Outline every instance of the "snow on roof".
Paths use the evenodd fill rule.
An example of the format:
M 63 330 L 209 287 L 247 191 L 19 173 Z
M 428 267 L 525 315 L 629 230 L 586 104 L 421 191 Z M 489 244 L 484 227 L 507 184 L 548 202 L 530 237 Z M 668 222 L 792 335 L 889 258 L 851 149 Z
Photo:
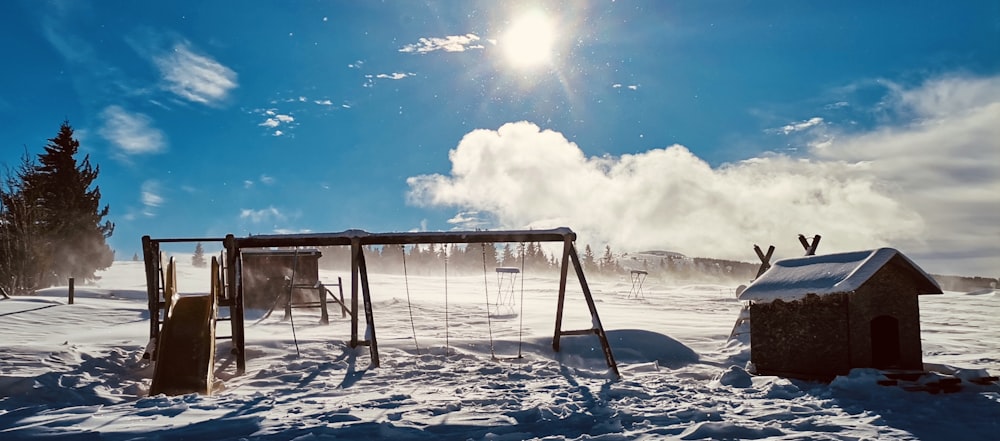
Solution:
M 783 259 L 774 263 L 772 267 L 746 288 L 738 297 L 743 301 L 769 302 L 779 299 L 786 301 L 798 300 L 809 294 L 822 295 L 855 291 L 885 265 L 898 256 L 913 270 L 916 276 L 927 280 L 920 282 L 921 294 L 937 294 L 942 292 L 933 279 L 903 254 L 892 248 L 881 248 L 873 250 Z

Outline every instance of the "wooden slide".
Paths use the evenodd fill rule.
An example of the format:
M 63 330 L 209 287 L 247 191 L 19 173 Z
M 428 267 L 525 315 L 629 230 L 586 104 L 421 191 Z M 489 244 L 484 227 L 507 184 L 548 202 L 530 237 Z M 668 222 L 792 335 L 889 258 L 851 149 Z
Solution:
M 214 380 L 215 332 L 216 305 L 214 293 L 207 295 L 179 296 L 176 291 L 176 274 L 172 258 L 167 267 L 164 293 L 169 305 L 156 345 L 156 359 L 151 387 L 149 392 L 150 396 L 160 394 L 175 395 L 192 393 L 211 394 Z

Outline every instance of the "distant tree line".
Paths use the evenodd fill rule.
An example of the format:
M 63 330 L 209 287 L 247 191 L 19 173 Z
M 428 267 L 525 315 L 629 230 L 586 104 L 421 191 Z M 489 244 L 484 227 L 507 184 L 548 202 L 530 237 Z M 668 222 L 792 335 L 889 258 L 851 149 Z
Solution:
M 101 193 L 99 187 L 94 184 L 99 174 L 99 166 L 92 165 L 88 155 L 78 161 L 79 142 L 73 137 L 73 130 L 68 122 L 63 122 L 57 135 L 49 140 L 42 153 L 33 158 L 26 151 L 17 167 L 5 166 L 0 175 L 0 288 L 11 294 L 31 293 L 38 289 L 66 282 L 70 276 L 83 281 L 92 280 L 96 271 L 108 268 L 114 260 L 114 253 L 105 241 L 113 234 L 114 224 L 105 220 L 110 208 L 100 203 Z
M 435 244 L 370 246 L 363 247 L 368 272 L 402 274 L 404 259 L 408 275 L 434 275 L 443 274 L 446 260 L 449 273 L 466 274 L 486 272 L 491 273 L 498 267 L 511 267 L 522 269 L 527 273 L 554 274 L 558 272 L 561 264 L 561 244 L 548 253 L 542 243 L 474 244 L 459 244 L 439 245 Z M 669 280 L 707 280 L 740 283 L 748 283 L 756 274 L 759 264 L 709 258 L 667 257 L 621 255 L 614 252 L 610 245 L 606 245 L 599 256 L 589 244 L 584 246 L 579 256 L 586 276 L 595 278 L 628 277 L 632 270 L 645 271 L 648 276 Z M 322 247 L 321 268 L 329 270 L 350 271 L 350 249 L 346 247 Z

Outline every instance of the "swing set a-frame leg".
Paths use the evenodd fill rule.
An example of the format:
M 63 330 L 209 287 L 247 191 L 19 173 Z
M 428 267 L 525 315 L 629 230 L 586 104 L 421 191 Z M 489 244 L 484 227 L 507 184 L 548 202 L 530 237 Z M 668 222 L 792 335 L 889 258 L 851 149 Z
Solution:
M 578 256 L 572 241 L 568 239 L 564 243 L 563 256 L 561 266 L 560 279 L 554 337 L 552 346 L 557 353 L 560 349 L 560 338 L 564 335 L 584 335 L 593 334 L 597 336 L 601 344 L 606 361 L 609 368 L 616 378 L 622 378 L 618 369 L 604 329 L 599 317 L 593 297 L 588 285 Z M 564 308 L 568 269 L 571 260 L 573 265 L 592 318 L 593 327 L 589 329 L 562 331 L 562 321 Z
M 351 338 L 350 347 L 355 347 L 361 344 L 369 346 L 372 367 L 379 367 L 380 363 L 374 321 L 368 276 L 363 251 L 358 241 L 352 241 L 352 302 Z M 358 341 L 358 281 L 359 277 L 362 292 L 367 330 L 366 340 Z

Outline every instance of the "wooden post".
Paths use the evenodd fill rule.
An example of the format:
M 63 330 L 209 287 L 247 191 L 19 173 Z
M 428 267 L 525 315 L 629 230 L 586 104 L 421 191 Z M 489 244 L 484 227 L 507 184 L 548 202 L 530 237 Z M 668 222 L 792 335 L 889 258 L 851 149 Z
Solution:
M 162 304 L 159 299 L 160 295 L 161 282 L 160 275 L 161 268 L 159 245 L 160 244 L 152 239 L 147 235 L 142 237 L 142 245 L 144 264 L 145 268 L 148 302 L 148 307 L 150 315 L 150 330 L 149 335 L 150 339 L 158 337 L 160 320 L 160 308 Z
M 820 235 L 815 235 L 811 243 L 807 240 L 805 236 L 801 234 L 799 234 L 798 238 L 805 250 L 805 256 L 811 256 L 815 255 L 818 245 L 820 241 L 821 237 Z
M 601 344 L 608 366 L 616 378 L 620 379 L 621 377 L 602 323 L 599 317 L 593 297 L 586 280 L 581 263 L 572 242 L 569 242 L 569 255 L 571 259 L 581 286 L 586 302 L 590 312 L 593 326 L 592 332 L 597 335 Z
M 373 367 L 379 367 L 380 363 L 375 328 L 372 303 L 370 293 L 370 287 L 367 274 L 367 270 L 363 252 L 359 247 L 358 258 L 358 272 L 360 277 L 367 327 L 366 344 L 368 344 Z
M 755 244 L 754 246 L 754 250 L 758 257 L 761 261 L 761 264 L 756 275 L 755 279 L 759 277 L 770 268 L 770 260 L 772 256 L 775 249 L 773 245 L 769 246 L 768 250 L 766 254 L 762 252 L 759 246 Z
M 319 297 L 319 301 L 321 310 L 321 316 L 320 323 L 325 325 L 329 323 L 329 317 L 327 309 L 326 289 L 322 282 L 318 282 L 316 286 Z
M 340 302 L 342 315 L 342 318 L 346 318 L 347 314 L 347 310 L 344 298 L 344 295 L 342 283 L 343 283 L 341 277 L 338 277 L 338 285 Z
M 351 337 L 349 345 L 353 348 L 357 347 L 358 343 L 358 288 L 359 266 L 359 256 L 361 252 L 360 240 L 357 238 L 351 238 L 351 275 L 352 279 L 351 294 Z
M 75 278 L 71 277 L 68 280 L 68 304 L 74 304 L 75 289 L 74 288 L 74 279 Z
M 561 263 L 560 274 L 556 312 L 555 325 L 555 330 L 552 345 L 554 351 L 559 352 L 560 348 L 560 341 L 564 306 L 568 271 L 570 257 L 569 255 L 572 244 L 570 237 L 564 238 L 564 246 Z
M 242 271 L 240 253 L 235 240 L 235 235 L 227 234 L 224 240 L 224 245 L 226 256 L 225 270 L 231 302 L 230 307 L 230 317 L 233 345 L 232 352 L 236 355 L 237 375 L 245 374 L 246 368 L 245 335 L 244 322 L 245 317 L 243 291 Z

